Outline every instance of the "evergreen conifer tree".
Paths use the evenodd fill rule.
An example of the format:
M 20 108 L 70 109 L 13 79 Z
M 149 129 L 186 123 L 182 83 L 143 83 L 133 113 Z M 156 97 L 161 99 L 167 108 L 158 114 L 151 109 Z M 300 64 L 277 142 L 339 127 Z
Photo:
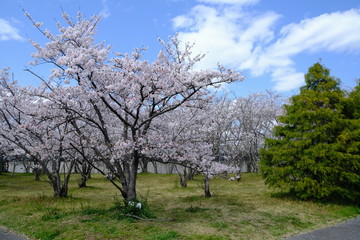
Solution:
M 261 150 L 261 171 L 267 185 L 277 187 L 302 199 L 327 200 L 350 200 L 354 201 L 359 198 L 360 180 L 360 165 L 359 155 L 360 150 L 359 101 L 359 87 L 354 90 L 347 98 L 340 88 L 340 80 L 330 76 L 330 70 L 316 62 L 309 70 L 305 77 L 306 85 L 300 88 L 300 93 L 290 98 L 290 105 L 285 105 L 285 115 L 278 118 L 281 124 L 274 128 L 274 139 L 266 139 L 265 148 Z

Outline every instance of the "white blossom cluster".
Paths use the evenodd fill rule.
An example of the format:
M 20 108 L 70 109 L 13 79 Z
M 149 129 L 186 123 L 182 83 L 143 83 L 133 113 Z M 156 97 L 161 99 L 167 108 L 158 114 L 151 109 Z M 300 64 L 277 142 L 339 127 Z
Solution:
M 192 44 L 182 44 L 175 35 L 168 44 L 160 40 L 163 47 L 155 61 L 151 62 L 142 59 L 142 49 L 137 49 L 133 54 L 120 54 L 110 57 L 110 47 L 102 43 L 96 45 L 94 38 L 100 17 L 96 16 L 86 20 L 80 13 L 74 22 L 64 13 L 65 27 L 58 23 L 59 34 L 55 35 L 46 30 L 41 30 L 41 23 L 33 22 L 49 41 L 43 45 L 32 41 L 36 50 L 32 64 L 36 65 L 45 63 L 53 66 L 52 73 L 47 79 L 38 76 L 42 83 L 37 87 L 22 87 L 12 80 L 8 69 L 2 69 L 0 83 L 0 138 L 14 154 L 27 154 L 34 162 L 45 170 L 55 191 L 62 180 L 59 174 L 64 163 L 68 163 L 66 171 L 70 174 L 75 164 L 89 164 L 102 173 L 118 188 L 125 199 L 132 201 L 136 199 L 136 176 L 140 162 L 146 159 L 163 162 L 172 162 L 188 166 L 208 176 L 238 170 L 238 166 L 225 164 L 215 159 L 220 155 L 214 140 L 214 134 L 231 135 L 226 127 L 219 132 L 217 121 L 222 121 L 218 116 L 233 117 L 233 112 L 223 113 L 214 100 L 215 93 L 208 89 L 217 85 L 242 80 L 241 74 L 221 66 L 216 70 L 194 70 L 194 65 L 202 59 L 203 55 L 192 56 L 191 52 Z M 241 142 L 252 142 L 255 132 L 241 132 Z M 252 119 L 260 117 L 253 112 Z M 100 162 L 105 169 L 98 167 Z M 234 106 L 241 103 L 234 101 Z M 36 75 L 32 70 L 27 70 Z

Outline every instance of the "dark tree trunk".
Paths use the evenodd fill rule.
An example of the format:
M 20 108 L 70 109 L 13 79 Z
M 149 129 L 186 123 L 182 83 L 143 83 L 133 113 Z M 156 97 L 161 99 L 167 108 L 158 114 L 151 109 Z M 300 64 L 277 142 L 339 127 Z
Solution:
M 133 154 L 133 159 L 129 167 L 127 187 L 127 193 L 126 200 L 127 202 L 132 201 L 136 201 L 137 199 L 136 192 L 136 188 L 137 172 L 139 164 L 140 158 L 138 152 L 135 150 Z
M 158 166 L 156 161 L 152 161 L 152 162 L 154 169 L 154 173 L 157 174 L 158 174 Z
M 40 179 L 41 173 L 41 169 L 39 168 L 35 168 L 34 167 L 33 172 L 35 175 L 35 181 L 39 181 Z
M 186 186 L 187 188 L 187 183 L 188 181 L 186 176 L 181 174 L 179 174 L 180 183 L 181 187 L 185 188 Z
M 210 190 L 210 178 L 206 173 L 204 181 L 204 185 L 205 197 L 210 197 L 212 196 Z
M 0 175 L 4 170 L 4 161 L 1 155 L 0 156 Z
M 78 187 L 80 188 L 87 187 L 87 180 L 90 179 L 91 175 L 92 167 L 88 162 L 84 161 L 80 162 L 79 161 L 77 165 L 75 165 L 75 169 L 76 169 L 79 174 L 80 172 L 81 177 L 78 183 Z M 80 167 L 79 165 L 80 163 Z
M 24 170 L 25 168 L 25 173 L 32 173 L 30 172 L 31 168 L 31 167 L 23 162 Z
M 56 185 L 52 188 L 54 188 L 54 197 L 59 198 L 66 198 L 68 195 L 68 185 L 66 184 L 61 185 L 63 186 L 58 186 Z
M 144 173 L 148 173 L 148 167 L 149 159 L 142 157 L 140 162 L 141 172 Z
M 64 198 L 68 196 L 68 185 L 73 167 L 74 167 L 75 161 L 71 161 L 69 166 L 66 172 L 65 169 L 65 165 L 63 165 L 63 180 L 61 179 L 60 164 L 59 162 L 58 166 L 52 174 L 50 171 L 45 171 L 49 179 L 54 191 L 54 197 L 60 198 Z M 42 169 L 45 170 L 47 169 Z
M 188 174 L 188 181 L 193 180 L 195 175 L 197 172 L 195 170 L 191 169 L 189 169 Z
M 87 181 L 87 177 L 82 175 L 78 184 L 78 187 L 81 188 L 87 187 L 87 183 L 86 185 Z
M 16 170 L 16 164 L 17 163 L 13 162 L 13 168 L 12 173 L 12 177 L 14 177 Z
M 178 172 L 181 187 L 185 188 L 186 186 L 187 188 L 187 184 L 189 180 L 193 180 L 195 172 L 195 171 L 190 168 L 184 167 L 183 171 L 182 173 L 177 170 L 177 167 L 176 169 Z

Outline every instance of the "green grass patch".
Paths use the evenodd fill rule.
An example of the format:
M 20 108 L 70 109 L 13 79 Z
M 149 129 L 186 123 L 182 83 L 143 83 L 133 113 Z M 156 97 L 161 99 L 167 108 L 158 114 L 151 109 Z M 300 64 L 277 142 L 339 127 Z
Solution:
M 148 238 L 145 239 L 147 240 L 171 240 L 180 239 L 180 234 L 178 232 L 172 231 L 170 231 L 165 233 L 159 234 L 153 234 Z
M 279 239 L 299 233 L 334 224 L 356 216 L 360 214 L 359 208 L 351 205 L 340 205 L 333 203 L 319 203 L 299 201 L 290 196 L 275 192 L 265 186 L 263 179 L 257 174 L 242 174 L 242 182 L 233 182 L 220 178 L 211 179 L 211 191 L 215 197 L 205 198 L 201 188 L 202 176 L 197 176 L 194 181 L 190 181 L 185 189 L 174 183 L 178 181 L 178 175 L 149 174 L 139 174 L 138 183 L 139 200 L 142 206 L 141 210 L 133 206 L 125 206 L 118 191 L 100 175 L 95 175 L 87 182 L 90 187 L 78 189 L 77 184 L 78 176 L 74 175 L 70 181 L 69 192 L 70 197 L 63 199 L 53 199 L 52 189 L 45 180 L 34 181 L 34 175 L 24 174 L 17 174 L 13 177 L 9 174 L 0 174 L 0 224 L 16 232 L 27 235 L 31 239 L 87 239 L 168 240 L 176 239 L 187 240 L 197 239 L 210 240 L 253 239 Z M 157 219 L 159 221 L 140 221 L 124 215 L 126 214 L 135 215 L 145 218 Z
M 191 206 L 187 208 L 186 207 L 185 211 L 190 213 L 203 212 L 207 210 L 209 209 L 198 207 L 200 206 L 194 206 L 196 207 Z
M 36 239 L 49 240 L 55 239 L 57 237 L 61 234 L 61 231 L 57 229 L 53 230 L 45 230 L 38 233 L 35 233 L 34 236 Z
M 67 215 L 66 214 L 61 212 L 62 211 L 56 208 L 47 208 L 45 213 L 41 218 L 41 220 L 46 221 L 52 221 L 57 220 L 62 218 Z

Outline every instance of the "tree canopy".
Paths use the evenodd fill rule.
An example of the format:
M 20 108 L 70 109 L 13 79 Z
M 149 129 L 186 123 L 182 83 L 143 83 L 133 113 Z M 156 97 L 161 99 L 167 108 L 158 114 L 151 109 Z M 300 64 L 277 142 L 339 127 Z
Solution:
M 261 172 L 267 184 L 291 193 L 302 199 L 327 200 L 352 200 L 359 199 L 360 181 L 360 134 L 359 117 L 358 113 L 360 104 L 356 104 L 359 98 L 359 86 L 348 95 L 340 89 L 340 81 L 330 75 L 330 70 L 326 68 L 319 62 L 310 67 L 305 77 L 306 86 L 301 87 L 299 94 L 291 97 L 290 104 L 284 106 L 285 114 L 279 117 L 280 125 L 274 128 L 274 138 L 268 138 L 265 142 L 265 147 L 261 152 Z
M 236 81 L 240 81 L 244 78 L 240 73 L 219 65 L 219 69 L 195 71 L 194 65 L 202 59 L 203 55 L 191 55 L 192 44 L 182 44 L 176 36 L 171 38 L 169 42 L 160 41 L 163 47 L 155 61 L 151 62 L 142 59 L 141 50 L 137 49 L 131 54 L 117 54 L 111 59 L 111 47 L 95 43 L 96 28 L 101 17 L 97 16 L 87 19 L 79 13 L 75 22 L 63 12 L 63 18 L 66 24 L 57 23 L 59 33 L 55 34 L 41 28 L 41 23 L 35 22 L 29 14 L 26 14 L 47 40 L 46 45 L 31 41 L 36 50 L 33 56 L 32 65 L 49 64 L 52 68 L 52 75 L 48 78 L 41 77 L 32 70 L 27 70 L 40 79 L 42 84 L 37 87 L 21 87 L 11 78 L 8 69 L 1 70 L 0 79 L 0 137 L 9 148 L 8 155 L 29 155 L 35 164 L 41 165 L 47 175 L 57 197 L 67 197 L 67 181 L 76 162 L 86 162 L 106 176 L 119 191 L 127 202 L 136 200 L 136 183 L 139 164 L 145 158 L 160 159 L 164 162 L 173 161 L 179 163 L 191 161 L 209 173 L 213 168 L 207 165 L 214 163 L 211 149 L 204 139 L 196 139 L 190 134 L 182 134 L 183 140 L 171 136 L 177 136 L 176 127 L 170 128 L 166 125 L 172 124 L 171 113 L 181 108 L 190 109 L 198 109 L 205 108 L 215 94 L 209 88 Z M 69 162 L 65 180 L 60 177 L 60 167 Z M 101 162 L 105 169 L 98 167 L 94 162 Z M 158 131 L 160 125 L 164 131 Z M 204 115 L 203 111 L 197 113 Z

